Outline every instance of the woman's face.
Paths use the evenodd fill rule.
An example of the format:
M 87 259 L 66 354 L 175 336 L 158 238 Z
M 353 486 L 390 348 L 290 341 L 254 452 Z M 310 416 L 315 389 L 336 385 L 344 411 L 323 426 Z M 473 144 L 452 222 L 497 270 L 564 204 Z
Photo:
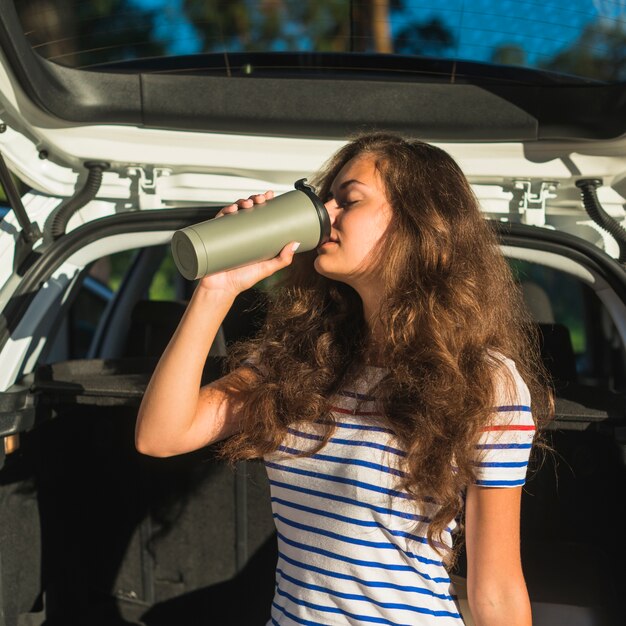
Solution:
M 392 210 L 387 200 L 383 182 L 375 165 L 375 158 L 369 154 L 356 157 L 344 165 L 332 183 L 329 198 L 325 205 L 331 220 L 331 240 L 318 248 L 314 266 L 319 273 L 329 278 L 344 282 L 356 288 L 366 281 L 371 281 L 376 269 L 370 265 L 370 254 L 382 236 L 391 220 Z

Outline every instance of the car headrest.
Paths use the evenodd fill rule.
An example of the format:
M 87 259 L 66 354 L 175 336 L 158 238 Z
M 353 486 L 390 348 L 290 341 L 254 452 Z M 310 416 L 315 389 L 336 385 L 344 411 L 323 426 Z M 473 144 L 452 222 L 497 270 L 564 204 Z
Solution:
M 539 323 L 538 327 L 542 359 L 556 386 L 564 384 L 577 382 L 576 361 L 569 330 L 565 325 L 556 323 Z
M 545 324 L 554 324 L 555 322 L 552 305 L 549 297 L 545 289 L 535 282 L 531 281 L 522 281 L 520 284 L 524 301 L 533 318 L 536 323 Z
M 187 305 L 186 303 L 178 301 L 141 300 L 136 303 L 131 314 L 131 320 L 129 334 L 125 352 L 125 356 L 132 357 L 157 357 L 162 354 L 179 324 Z M 209 356 L 225 356 L 225 344 L 221 328 L 209 352 Z
M 136 303 L 131 314 L 131 320 L 128 340 L 126 348 L 126 356 L 136 357 L 143 356 L 160 356 L 166 347 L 180 320 L 185 310 L 185 305 L 180 302 L 140 300 Z

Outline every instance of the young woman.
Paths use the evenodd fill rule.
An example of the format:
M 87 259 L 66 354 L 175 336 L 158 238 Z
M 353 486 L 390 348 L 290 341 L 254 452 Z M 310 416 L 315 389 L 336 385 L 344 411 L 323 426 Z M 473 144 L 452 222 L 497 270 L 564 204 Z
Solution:
M 265 458 L 280 549 L 270 624 L 388 624 L 463 625 L 449 571 L 458 547 L 458 531 L 464 529 L 468 563 L 468 599 L 476 626 L 531 624 L 530 608 L 520 563 L 519 534 L 521 490 L 536 429 L 551 415 L 551 397 L 540 376 L 542 371 L 532 332 L 512 276 L 464 175 L 449 155 L 434 146 L 385 133 L 359 137 L 339 150 L 318 177 L 318 188 L 331 218 L 331 239 L 313 252 L 293 257 L 297 242 L 287 245 L 277 258 L 202 279 L 148 386 L 138 417 L 136 440 L 139 451 L 156 456 L 180 454 L 223 439 L 223 454 L 230 459 Z M 236 351 L 232 373 L 200 389 L 200 375 L 213 338 L 237 294 L 292 262 L 285 284 L 273 298 L 266 323 L 259 336 Z M 223 208 L 221 214 L 263 203 L 273 195 L 268 192 Z

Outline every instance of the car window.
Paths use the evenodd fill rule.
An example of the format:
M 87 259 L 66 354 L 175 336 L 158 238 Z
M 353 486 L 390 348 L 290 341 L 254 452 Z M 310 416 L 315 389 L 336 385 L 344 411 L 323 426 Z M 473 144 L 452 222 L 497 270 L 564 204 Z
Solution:
M 44 357 L 45 363 L 63 360 L 89 358 L 102 341 L 111 341 L 111 333 L 116 335 L 115 342 L 125 343 L 130 321 L 136 303 L 143 301 L 185 302 L 191 295 L 194 285 L 183 278 L 177 270 L 169 250 L 169 245 L 152 248 L 127 250 L 100 258 L 86 267 L 69 305 L 62 315 L 53 345 Z M 125 283 L 125 295 L 118 293 Z
M 169 250 L 169 246 L 166 246 L 163 251 L 163 259 L 159 267 L 155 273 L 148 288 L 148 300 L 170 301 L 175 300 L 187 300 L 190 295 L 187 283 L 177 269 L 172 256 Z
M 558 326 L 567 329 L 578 382 L 602 387 L 623 388 L 626 354 L 616 329 L 604 306 L 591 288 L 577 278 L 558 270 L 535 263 L 514 259 L 508 259 L 535 321 L 542 327 Z M 51 354 L 46 360 L 79 359 L 87 356 L 99 325 L 116 293 L 127 276 L 139 250 L 129 250 L 98 259 L 88 267 L 76 295 L 63 320 Z M 145 283 L 145 290 L 139 299 L 155 301 L 184 302 L 191 298 L 195 283 L 185 280 L 177 270 L 168 246 L 162 246 L 156 271 L 151 271 Z M 273 277 L 257 285 L 256 289 L 268 293 L 275 287 L 278 277 Z M 547 355 L 549 359 L 559 361 L 567 357 L 560 353 Z
M 171 300 L 187 301 L 189 300 L 198 281 L 187 281 L 179 272 L 176 266 L 169 245 L 164 247 L 163 252 L 163 259 L 158 269 L 155 273 L 148 288 L 147 298 L 150 300 Z M 285 270 L 280 270 L 275 274 L 261 281 L 255 285 L 255 290 L 260 291 L 265 293 L 269 293 L 278 286 L 285 275 Z
M 193 54 L 214 53 L 222 62 L 221 70 L 227 74 L 232 69 L 227 54 L 262 52 L 278 54 L 287 52 L 368 54 L 376 52 L 410 55 L 416 59 L 431 58 L 496 64 L 500 66 L 533 68 L 557 72 L 572 78 L 582 77 L 605 81 L 622 81 L 626 79 L 623 61 L 625 3 L 621 0 L 450 0 L 444 2 L 405 0 L 366 2 L 355 0 L 298 1 L 232 0 L 220 3 L 195 0 L 173 3 L 165 0 L 104 2 L 92 0 L 42 4 L 39 0 L 22 0 L 16 4 L 23 30 L 34 49 L 44 57 L 62 65 L 84 67 L 123 61 L 182 59 L 175 71 L 187 71 L 193 68 Z M 256 69 L 252 63 L 246 66 L 251 73 Z M 173 69 L 161 63 L 159 70 Z M 319 65 L 324 59 L 316 57 L 314 63 Z M 442 68 L 433 68 L 434 73 L 444 72 Z
M 591 287 L 575 277 L 555 269 L 531 262 L 514 259 L 508 259 L 524 295 L 525 300 L 535 321 L 542 327 L 560 326 L 567 329 L 575 361 L 576 382 L 602 387 L 623 388 L 623 377 L 626 358 L 623 344 L 606 309 Z M 556 361 L 567 357 L 561 352 L 547 356 Z
M 86 357 L 100 322 L 115 294 L 119 289 L 132 264 L 136 251 L 128 250 L 100 258 L 87 267 L 73 299 L 61 321 L 54 343 L 46 358 L 48 362 L 71 359 L 80 359 Z

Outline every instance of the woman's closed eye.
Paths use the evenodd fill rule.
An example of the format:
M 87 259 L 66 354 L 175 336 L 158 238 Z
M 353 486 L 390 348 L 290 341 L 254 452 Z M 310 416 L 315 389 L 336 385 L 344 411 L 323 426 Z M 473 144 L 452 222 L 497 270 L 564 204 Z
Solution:
M 339 199 L 337 202 L 338 206 L 345 209 L 355 205 L 356 204 L 361 200 L 359 199 L 355 199 L 348 198 L 344 199 Z

